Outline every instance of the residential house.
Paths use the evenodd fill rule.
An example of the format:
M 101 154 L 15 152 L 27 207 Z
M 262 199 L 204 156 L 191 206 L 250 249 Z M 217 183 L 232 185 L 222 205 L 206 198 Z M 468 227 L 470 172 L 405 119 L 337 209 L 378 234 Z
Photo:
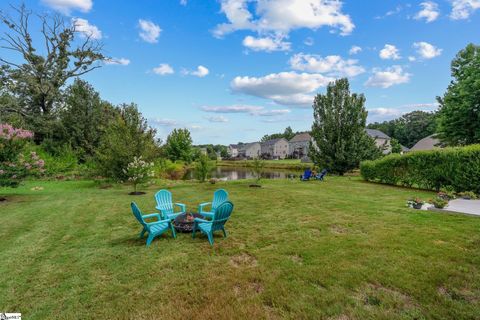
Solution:
M 430 150 L 437 149 L 442 147 L 441 144 L 440 140 L 438 138 L 437 139 L 435 134 L 428 136 L 418 141 L 410 150 L 411 151 L 415 151 Z
M 228 148 L 227 152 L 230 158 L 234 158 L 238 157 L 238 150 L 239 146 L 235 144 L 230 144 L 228 147 Z
M 310 143 L 312 140 L 312 138 L 309 133 L 302 133 L 295 135 L 289 142 L 289 155 L 294 158 L 299 159 L 303 159 L 307 160 L 308 158 L 308 152 L 310 147 Z
M 285 159 L 289 153 L 289 145 L 288 141 L 284 138 L 277 138 L 279 139 L 274 139 L 266 141 L 261 143 L 261 157 L 269 159 Z
M 378 148 L 382 149 L 383 154 L 387 154 L 391 153 L 391 142 L 390 144 L 391 138 L 380 130 L 372 129 L 365 129 L 367 134 L 376 141 L 375 142 L 375 143 Z
M 254 143 L 247 143 L 239 145 L 238 152 L 238 157 L 250 159 L 259 158 L 261 154 L 261 147 L 260 143 L 256 142 L 252 142 Z

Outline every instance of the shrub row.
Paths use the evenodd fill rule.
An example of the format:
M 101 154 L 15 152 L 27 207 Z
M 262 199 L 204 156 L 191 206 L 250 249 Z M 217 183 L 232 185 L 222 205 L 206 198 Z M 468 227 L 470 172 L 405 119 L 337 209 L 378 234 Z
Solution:
M 362 162 L 360 168 L 362 177 L 368 181 L 411 187 L 415 187 L 437 191 L 441 188 L 453 188 L 456 192 L 465 191 L 469 191 L 480 192 L 480 145 L 470 145 L 472 146 L 440 149 L 428 151 L 417 151 L 408 153 L 403 155 L 397 154 L 390 155 L 378 160 Z

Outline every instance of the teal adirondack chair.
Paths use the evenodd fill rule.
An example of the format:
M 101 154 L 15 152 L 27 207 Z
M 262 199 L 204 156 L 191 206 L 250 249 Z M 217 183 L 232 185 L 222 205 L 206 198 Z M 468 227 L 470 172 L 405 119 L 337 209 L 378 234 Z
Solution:
M 131 202 L 131 208 L 133 213 L 135 217 L 140 223 L 143 227 L 143 228 L 140 234 L 140 240 L 144 237 L 145 233 L 148 232 L 148 237 L 146 241 L 147 248 L 151 243 L 155 237 L 159 236 L 169 229 L 171 230 L 174 238 L 176 238 L 176 234 L 170 219 L 166 219 L 162 220 L 159 213 L 155 213 L 143 215 L 141 211 L 138 207 L 135 202 Z M 151 222 L 146 222 L 145 219 L 151 218 L 156 217 L 159 221 Z
M 223 189 L 219 189 L 214 192 L 213 202 L 209 202 L 201 203 L 198 208 L 198 211 L 200 215 L 210 218 L 213 218 L 215 210 L 219 205 L 226 201 L 228 201 L 228 192 Z M 205 210 L 204 208 L 209 205 L 211 205 L 211 207 L 210 211 Z
M 179 203 L 173 203 L 172 199 L 172 195 L 170 191 L 163 189 L 155 193 L 155 199 L 157 204 L 156 209 L 159 210 L 163 218 L 166 219 L 174 220 L 178 215 L 186 213 L 186 205 Z M 180 212 L 175 213 L 174 209 L 174 205 L 180 207 Z
M 192 238 L 195 238 L 196 231 L 198 230 L 207 235 L 209 242 L 213 247 L 214 240 L 213 236 L 213 232 L 220 230 L 222 230 L 225 238 L 227 234 L 224 227 L 225 224 L 228 220 L 233 210 L 233 205 L 231 201 L 226 201 L 218 206 L 215 210 L 212 220 L 206 220 L 198 218 L 194 218 L 194 223 L 192 235 Z

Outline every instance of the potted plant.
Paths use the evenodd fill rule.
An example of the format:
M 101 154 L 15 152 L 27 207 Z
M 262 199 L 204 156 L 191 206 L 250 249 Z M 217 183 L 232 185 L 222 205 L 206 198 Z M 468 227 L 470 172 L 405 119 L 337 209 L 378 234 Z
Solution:
M 407 206 L 416 209 L 421 209 L 423 205 L 425 202 L 422 200 L 418 198 L 414 198 L 407 201 Z
M 462 192 L 458 194 L 462 199 L 469 200 L 473 200 L 477 199 L 477 195 L 474 192 L 470 191 L 465 191 L 467 192 Z
M 443 198 L 439 196 L 438 196 L 433 199 L 429 200 L 431 201 L 429 202 L 433 204 L 435 208 L 442 209 L 448 204 L 448 200 L 446 200 Z

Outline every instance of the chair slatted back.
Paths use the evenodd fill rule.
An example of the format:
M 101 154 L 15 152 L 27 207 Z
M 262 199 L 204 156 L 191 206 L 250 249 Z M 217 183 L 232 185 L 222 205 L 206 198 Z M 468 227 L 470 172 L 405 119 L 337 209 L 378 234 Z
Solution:
M 233 210 L 233 203 L 229 201 L 227 201 L 218 206 L 215 210 L 214 216 L 212 220 L 212 229 L 215 230 L 221 229 L 228 220 Z
M 170 214 L 174 212 L 173 206 L 172 195 L 170 191 L 163 189 L 162 189 L 155 194 L 155 199 L 157 203 L 157 207 L 161 208 L 162 214 Z
M 137 220 L 145 227 L 148 225 L 146 223 L 142 216 L 141 210 L 138 207 L 135 202 L 132 202 L 131 204 L 131 208 L 134 215 Z
M 219 189 L 214 192 L 214 197 L 212 203 L 212 211 L 214 212 L 217 207 L 218 207 L 224 202 L 228 200 L 228 192 L 223 189 Z

